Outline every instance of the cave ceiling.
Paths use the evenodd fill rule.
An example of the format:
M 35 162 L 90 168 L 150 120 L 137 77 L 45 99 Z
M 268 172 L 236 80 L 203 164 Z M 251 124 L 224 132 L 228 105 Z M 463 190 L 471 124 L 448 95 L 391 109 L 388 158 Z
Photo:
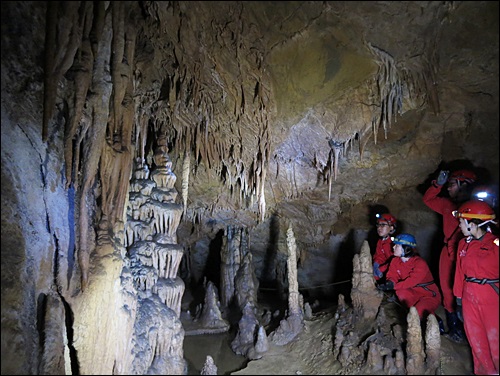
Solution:
M 227 225 L 256 226 L 272 214 L 301 221 L 334 222 L 347 202 L 359 202 L 419 182 L 406 177 L 397 167 L 384 183 L 376 177 L 388 172 L 398 159 L 411 158 L 416 146 L 420 157 L 414 158 L 415 174 L 430 173 L 429 164 L 420 163 L 426 156 L 425 148 L 439 132 L 432 127 L 439 119 L 427 120 L 428 133 L 417 129 L 425 116 L 440 117 L 449 98 L 458 98 L 463 108 L 481 103 L 480 112 L 498 114 L 498 2 L 369 1 L 353 2 L 223 2 L 48 2 L 46 41 L 37 36 L 32 45 L 38 64 L 35 73 L 44 65 L 44 139 L 50 141 L 59 128 L 64 126 L 67 185 L 75 184 L 83 196 L 99 196 L 103 216 L 112 223 L 122 217 L 130 173 L 135 159 L 152 165 L 155 144 L 162 138 L 168 144 L 179 191 L 186 204 L 186 222 L 205 223 L 219 229 Z M 11 8 L 9 16 L 26 21 L 26 12 L 35 2 Z M 41 14 L 30 23 L 40 30 L 45 25 Z M 178 228 L 186 239 L 194 232 L 188 227 Z M 391 150 L 382 148 L 385 140 L 397 142 Z M 4 87 L 20 85 L 8 76 Z M 430 164 L 435 167 L 442 155 L 433 155 Z M 65 121 L 53 114 L 64 107 Z M 100 182 L 99 190 L 89 194 L 95 181 Z M 403 140 L 416 137 L 410 146 Z M 371 186 L 359 184 L 360 176 Z M 44 51 L 36 45 L 48 44 Z

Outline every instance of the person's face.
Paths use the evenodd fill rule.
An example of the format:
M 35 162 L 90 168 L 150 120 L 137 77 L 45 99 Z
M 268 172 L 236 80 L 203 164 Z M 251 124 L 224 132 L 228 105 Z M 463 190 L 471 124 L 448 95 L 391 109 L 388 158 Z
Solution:
M 470 236 L 471 234 L 469 229 L 470 227 L 470 223 L 467 223 L 465 219 L 464 218 L 460 218 L 459 221 L 459 225 L 460 229 L 465 237 Z
M 458 182 L 456 179 L 455 179 L 448 181 L 447 189 L 450 197 L 453 198 L 457 197 L 458 193 L 459 193 L 460 189 Z
M 394 244 L 393 247 L 394 256 L 399 257 L 401 257 L 403 254 L 403 248 L 401 244 Z
M 393 228 L 393 226 L 389 225 L 387 222 L 383 221 L 379 221 L 376 225 L 378 235 L 383 238 L 387 237 L 391 232 Z

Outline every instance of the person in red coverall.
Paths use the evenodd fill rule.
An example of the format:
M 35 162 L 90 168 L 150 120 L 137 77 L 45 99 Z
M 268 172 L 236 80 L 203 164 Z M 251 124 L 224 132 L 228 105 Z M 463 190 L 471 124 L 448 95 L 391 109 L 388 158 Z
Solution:
M 493 209 L 485 202 L 477 200 L 471 200 L 461 205 L 458 210 L 453 213 L 455 217 L 459 218 L 461 231 L 466 238 L 461 239 L 458 246 L 456 269 L 453 292 L 456 297 L 458 306 L 464 323 L 465 331 L 471 347 L 473 358 L 475 375 L 499 375 L 499 369 L 499 260 L 499 238 L 491 232 L 490 223 L 497 224 L 493 221 L 496 216 Z
M 458 219 L 453 216 L 452 212 L 457 209 L 460 203 L 468 200 L 472 186 L 476 180 L 476 176 L 474 172 L 467 170 L 459 170 L 452 173 L 448 180 L 449 171 L 441 171 L 437 179 L 432 181 L 432 183 L 423 196 L 423 201 L 429 208 L 442 215 L 443 221 L 444 244 L 440 254 L 439 265 L 439 282 L 442 293 L 442 304 L 445 310 L 446 318 L 448 329 L 448 337 L 452 340 L 459 343 L 465 343 L 466 339 L 462 324 L 457 315 L 453 291 L 453 287 L 456 259 L 456 248 L 460 239 L 463 235 L 459 229 L 459 224 Z M 447 183 L 449 198 L 440 195 L 442 188 Z
M 373 272 L 376 281 L 383 281 L 386 272 L 393 256 L 391 235 L 396 231 L 396 218 L 392 215 L 388 213 L 376 215 L 377 219 L 376 226 L 379 238 L 377 242 L 375 252 L 373 256 Z
M 390 263 L 386 276 L 387 283 L 378 285 L 377 288 L 383 291 L 395 290 L 396 295 L 401 303 L 408 308 L 415 306 L 422 323 L 429 314 L 434 314 L 441 302 L 441 295 L 426 261 L 416 253 L 416 241 L 414 236 L 410 234 L 404 233 L 397 236 L 393 239 L 394 257 Z

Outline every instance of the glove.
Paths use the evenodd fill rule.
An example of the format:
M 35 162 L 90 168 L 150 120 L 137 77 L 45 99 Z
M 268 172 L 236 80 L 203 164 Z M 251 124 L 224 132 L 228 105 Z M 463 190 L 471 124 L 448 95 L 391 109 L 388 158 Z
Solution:
M 443 185 L 448 181 L 449 171 L 445 170 L 441 170 L 436 181 L 437 184 L 439 185 Z
M 457 308 L 457 315 L 458 317 L 461 322 L 464 322 L 462 308 L 462 299 L 460 298 L 456 298 Z
M 380 266 L 379 264 L 375 262 L 373 265 L 373 274 L 375 277 L 382 278 L 383 274 L 380 270 L 379 267 Z
M 382 291 L 389 291 L 394 289 L 394 283 L 392 281 L 388 281 L 384 284 L 377 285 L 377 288 Z

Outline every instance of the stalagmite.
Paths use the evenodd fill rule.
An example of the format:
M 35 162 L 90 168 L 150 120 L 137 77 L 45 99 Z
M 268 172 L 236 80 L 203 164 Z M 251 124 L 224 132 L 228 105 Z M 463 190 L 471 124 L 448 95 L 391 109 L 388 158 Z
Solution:
M 242 310 L 249 301 L 253 306 L 257 306 L 257 297 L 259 282 L 254 270 L 251 253 L 247 253 L 244 257 L 243 262 L 237 272 L 234 280 L 235 292 L 235 296 L 238 307 Z
M 355 314 L 362 320 L 374 320 L 377 315 L 380 304 L 383 298 L 383 294 L 376 289 L 373 274 L 372 260 L 369 243 L 365 240 L 362 245 L 361 250 L 359 254 L 354 255 L 353 260 L 353 274 L 351 295 Z
M 216 292 L 216 288 L 212 281 L 208 281 L 206 288 L 206 291 L 204 303 L 201 315 L 198 321 L 202 328 L 203 333 L 216 333 L 225 332 L 229 330 L 230 326 L 226 320 L 222 318 L 222 315 L 218 305 L 218 298 Z
M 437 374 L 440 364 L 441 343 L 441 339 L 438 322 L 434 314 L 430 314 L 427 318 L 426 332 L 425 337 L 426 368 L 433 374 Z
M 268 351 L 269 349 L 269 344 L 266 332 L 264 327 L 260 326 L 258 331 L 256 344 L 255 346 L 255 350 L 257 354 L 262 354 Z
M 371 373 L 372 372 L 376 373 L 382 371 L 384 367 L 384 364 L 383 359 L 380 353 L 380 349 L 376 343 L 370 342 L 367 357 L 366 363 L 368 367 L 366 368 L 369 369 Z
M 420 320 L 418 313 L 415 307 L 411 306 L 407 318 L 408 325 L 406 338 L 407 340 L 406 354 L 407 352 L 406 370 L 408 375 L 423 375 L 425 370 L 424 365 L 424 358 L 425 358 L 423 346 L 422 334 Z
M 214 362 L 213 358 L 209 355 L 207 355 L 204 365 L 200 373 L 202 375 L 217 375 L 217 371 L 218 371 L 217 367 Z
M 259 326 L 259 322 L 254 312 L 255 306 L 249 301 L 245 306 L 242 311 L 242 316 L 238 323 L 238 329 L 237 333 L 235 337 L 231 343 L 231 347 L 234 353 L 248 357 L 253 349 L 255 345 L 255 335 L 256 331 Z
M 299 295 L 297 273 L 297 254 L 296 243 L 292 227 L 290 225 L 287 231 L 287 242 L 288 256 L 287 263 L 288 275 L 289 297 L 288 307 L 289 309 L 289 315 L 302 315 L 302 311 L 301 307 L 299 303 Z
M 228 307 L 235 295 L 235 279 L 245 254 L 248 250 L 248 236 L 245 236 L 248 230 L 239 228 L 235 228 L 229 225 L 226 229 L 222 247 L 221 248 L 221 303 L 224 307 Z
M 288 281 L 289 294 L 288 295 L 288 315 L 285 319 L 281 320 L 279 327 L 275 331 L 271 333 L 270 338 L 273 343 L 279 345 L 283 345 L 288 343 L 292 340 L 301 332 L 304 325 L 304 320 L 302 308 L 302 297 L 299 292 L 298 288 L 297 271 L 296 243 L 293 231 L 291 225 L 290 225 L 287 231 L 287 239 L 288 257 L 287 261 Z

